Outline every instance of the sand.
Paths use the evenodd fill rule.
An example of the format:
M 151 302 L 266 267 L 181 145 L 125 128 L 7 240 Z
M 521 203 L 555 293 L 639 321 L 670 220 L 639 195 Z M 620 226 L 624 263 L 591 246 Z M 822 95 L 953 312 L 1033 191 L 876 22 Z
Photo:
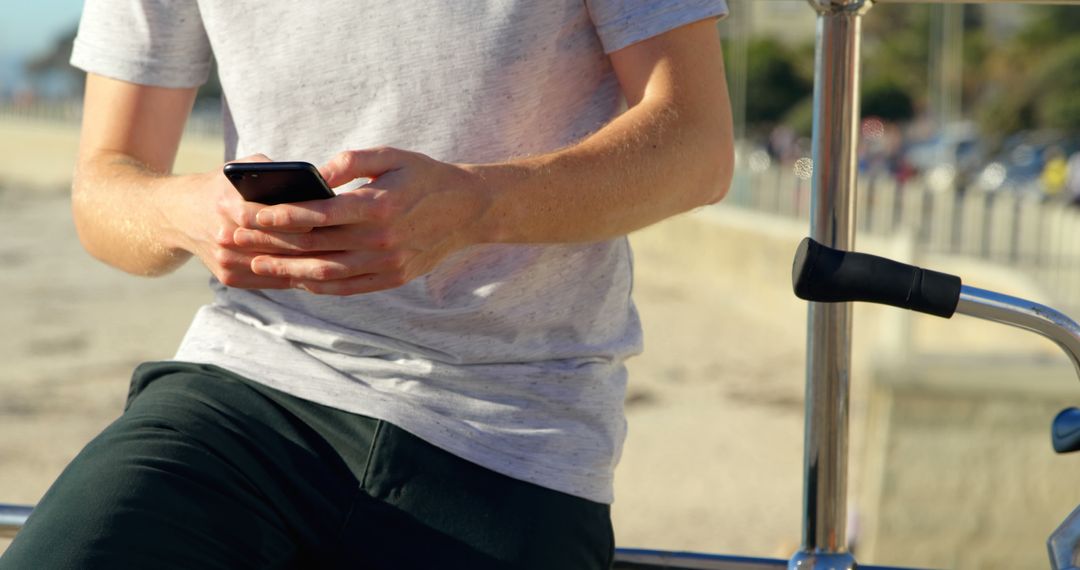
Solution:
M 619 546 L 672 549 L 787 557 L 798 544 L 800 534 L 805 305 L 790 294 L 790 260 L 805 225 L 722 208 L 682 216 L 632 235 L 636 256 L 635 296 L 645 325 L 647 350 L 631 362 L 627 409 L 630 433 L 616 479 L 615 527 Z M 71 224 L 67 192 L 78 130 L 70 125 L 0 117 L 0 283 L 5 293 L 0 299 L 0 363 L 0 503 L 34 503 L 72 456 L 120 411 L 131 369 L 141 361 L 170 358 L 196 307 L 208 300 L 207 270 L 192 262 L 172 275 L 154 279 L 132 277 L 98 263 L 82 250 Z M 919 320 L 914 324 L 928 339 L 954 338 L 988 350 L 1005 343 L 1022 352 L 1051 353 L 1044 343 L 1006 332 L 998 343 L 987 344 L 980 329 L 962 327 L 948 332 Z M 870 370 L 870 349 L 882 342 L 883 308 L 859 308 L 856 317 L 856 370 Z M 856 377 L 852 399 L 852 495 L 861 487 L 859 461 L 867 399 L 866 380 Z M 212 140 L 187 140 L 177 167 L 186 172 L 219 167 L 220 145 Z

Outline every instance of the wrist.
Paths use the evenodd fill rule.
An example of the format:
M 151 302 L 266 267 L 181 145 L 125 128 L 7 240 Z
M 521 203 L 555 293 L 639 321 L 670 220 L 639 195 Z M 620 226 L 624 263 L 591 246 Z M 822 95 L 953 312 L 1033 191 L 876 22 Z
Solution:
M 522 221 L 519 212 L 522 206 L 521 197 L 526 184 L 534 174 L 528 166 L 518 163 L 498 163 L 499 164 L 463 165 L 464 169 L 471 174 L 475 182 L 474 190 L 483 206 L 471 232 L 476 243 L 521 243 Z
M 204 190 L 211 188 L 217 172 L 204 173 L 178 176 L 165 176 L 158 178 L 150 191 L 154 195 L 152 202 L 155 208 L 156 225 L 160 230 L 159 244 L 172 256 L 183 257 L 195 253 L 198 238 L 193 234 L 193 220 L 197 217 L 207 218 L 207 208 L 215 208 L 213 193 Z

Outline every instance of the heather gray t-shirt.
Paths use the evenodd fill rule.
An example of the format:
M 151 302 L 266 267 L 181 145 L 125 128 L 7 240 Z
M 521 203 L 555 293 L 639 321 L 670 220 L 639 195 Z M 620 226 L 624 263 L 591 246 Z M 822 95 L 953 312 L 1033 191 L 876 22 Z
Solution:
M 361 2 L 344 1 L 262 2 L 236 0 L 88 0 L 71 61 L 86 71 L 135 83 L 172 87 L 192 87 L 206 80 L 213 53 L 226 99 L 226 159 L 261 152 L 276 160 L 302 160 L 320 164 L 341 150 L 388 145 L 421 152 L 442 161 L 484 163 L 551 151 L 583 139 L 616 116 L 623 101 L 607 53 L 691 22 L 724 14 L 724 0 L 549 0 Z M 215 364 L 272 387 L 318 403 L 387 420 L 440 447 L 497 472 L 599 502 L 612 502 L 612 477 L 625 435 L 623 404 L 626 375 L 623 361 L 641 349 L 641 331 L 631 299 L 632 266 L 626 238 L 569 245 L 478 245 L 451 255 L 429 274 L 394 290 L 346 297 L 319 296 L 300 291 L 233 289 L 212 280 L 216 301 L 199 310 L 175 358 Z

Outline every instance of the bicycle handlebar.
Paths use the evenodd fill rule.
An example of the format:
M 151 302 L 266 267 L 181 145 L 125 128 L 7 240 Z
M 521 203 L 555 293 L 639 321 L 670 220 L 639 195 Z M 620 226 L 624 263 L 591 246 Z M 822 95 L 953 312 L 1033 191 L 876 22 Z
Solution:
M 953 316 L 960 298 L 961 279 L 956 276 L 929 270 L 868 254 L 843 251 L 828 247 L 810 238 L 804 238 L 797 251 L 793 265 L 792 276 L 795 293 L 801 299 L 818 302 L 838 302 L 863 301 L 884 304 L 947 318 Z

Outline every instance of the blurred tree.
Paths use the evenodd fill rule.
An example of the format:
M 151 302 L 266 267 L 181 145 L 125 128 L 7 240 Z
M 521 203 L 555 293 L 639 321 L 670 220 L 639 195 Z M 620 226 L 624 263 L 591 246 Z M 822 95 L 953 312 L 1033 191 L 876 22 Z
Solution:
M 864 19 L 863 74 L 863 85 L 877 87 L 887 85 L 904 92 L 914 105 L 923 106 L 929 89 L 927 67 L 930 54 L 930 7 L 922 5 L 885 5 L 876 5 Z
M 798 103 L 811 97 L 813 85 L 812 70 L 809 77 L 805 75 L 805 55 L 771 38 L 759 38 L 751 41 L 748 50 L 747 61 L 747 89 L 750 94 L 747 101 L 746 120 L 752 130 L 763 132 L 782 121 L 785 115 Z
M 882 77 L 869 81 L 864 81 L 862 88 L 861 114 L 865 117 L 870 116 L 878 117 L 891 122 L 901 122 L 908 121 L 914 118 L 915 110 L 912 96 L 906 88 L 891 78 Z
M 1022 130 L 1047 128 L 1071 130 L 1080 130 L 1080 48 L 1080 6 L 1031 6 L 1031 17 L 1012 41 L 995 49 L 989 56 L 985 71 L 984 93 L 978 104 L 978 116 L 984 132 L 1007 134 Z
M 1064 38 L 1073 37 L 1080 33 L 1080 9 L 1074 6 L 1041 6 L 1033 8 L 1033 17 L 1017 36 L 1020 42 L 1032 47 L 1049 46 Z
M 892 101 L 896 111 L 902 111 L 907 98 L 911 105 L 911 114 L 900 112 L 897 118 L 904 120 L 912 118 L 926 107 L 930 88 L 931 36 L 933 30 L 935 5 L 885 4 L 875 6 L 865 18 L 863 60 L 863 97 L 879 99 L 877 104 L 886 102 L 882 98 Z M 989 51 L 989 46 L 983 31 L 984 15 L 983 6 L 966 6 L 963 13 L 963 57 L 964 65 L 962 101 L 966 106 L 981 95 L 981 69 Z M 867 103 L 864 98 L 864 116 L 870 114 L 865 108 Z
M 1033 92 L 1033 119 L 1038 127 L 1074 130 L 1080 130 L 1080 72 L 1080 36 L 1075 36 L 1059 44 L 1040 61 L 1034 71 Z
M 814 108 L 812 95 L 805 98 L 797 104 L 788 110 L 781 122 L 786 126 L 790 128 L 798 135 L 804 137 L 810 137 L 812 132 Z

